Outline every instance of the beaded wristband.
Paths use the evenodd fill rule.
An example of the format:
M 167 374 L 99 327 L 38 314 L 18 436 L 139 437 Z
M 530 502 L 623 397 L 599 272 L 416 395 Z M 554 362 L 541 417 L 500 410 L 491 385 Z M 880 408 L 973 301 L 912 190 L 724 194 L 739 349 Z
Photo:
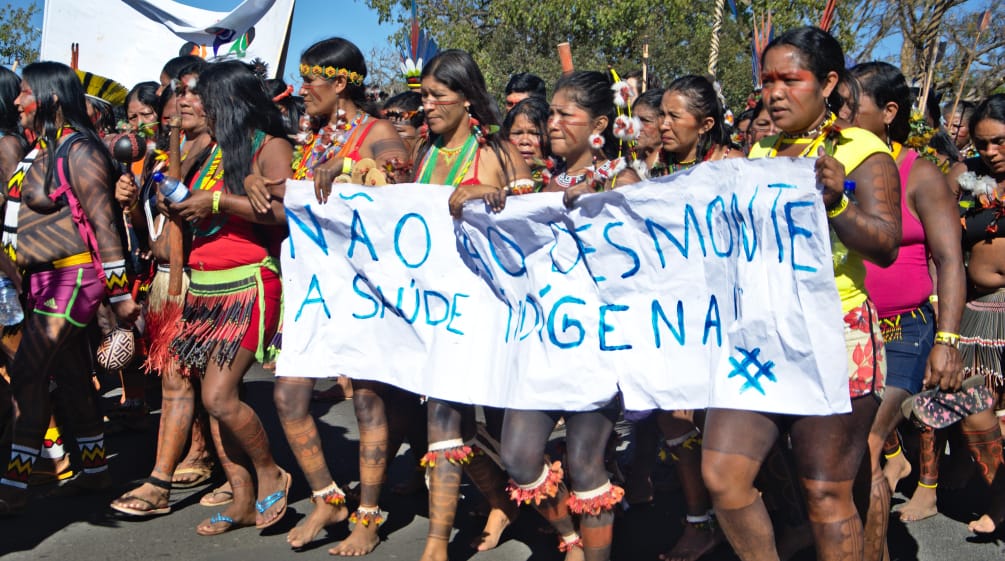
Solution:
M 846 194 L 842 194 L 842 196 L 837 205 L 832 209 L 827 209 L 827 216 L 829 219 L 833 219 L 837 217 L 846 211 L 850 204 L 850 200 Z
M 220 209 L 220 202 L 222 197 L 223 191 L 215 191 L 212 195 L 212 214 L 220 214 L 221 210 Z
M 960 338 L 959 334 L 948 332 L 938 331 L 935 336 L 934 341 L 935 344 L 943 344 L 955 348 L 959 347 Z

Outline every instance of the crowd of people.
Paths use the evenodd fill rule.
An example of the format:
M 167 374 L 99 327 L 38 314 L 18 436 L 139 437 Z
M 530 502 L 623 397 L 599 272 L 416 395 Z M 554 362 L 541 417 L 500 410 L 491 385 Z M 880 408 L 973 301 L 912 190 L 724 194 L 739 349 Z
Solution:
M 384 515 L 379 503 L 389 464 L 406 439 L 415 451 L 415 474 L 400 486 L 415 491 L 429 487 L 429 531 L 421 560 L 446 560 L 462 479 L 466 474 L 491 508 L 476 549 L 493 549 L 521 508 L 534 508 L 552 527 L 567 561 L 610 559 L 616 509 L 654 501 L 653 470 L 661 447 L 671 454 L 687 511 L 682 535 L 662 559 L 694 561 L 726 541 L 744 561 L 784 559 L 813 546 L 819 559 L 883 560 L 892 491 L 915 469 L 918 483 L 898 515 L 907 523 L 936 514 L 940 459 L 949 439 L 954 459 L 970 456 L 989 492 L 969 530 L 992 534 L 1005 523 L 1005 476 L 999 419 L 1005 412 L 1005 264 L 1000 224 L 1005 220 L 1005 94 L 940 107 L 934 95 L 921 101 L 897 67 L 877 61 L 848 68 L 839 42 L 820 28 L 804 26 L 775 37 L 762 52 L 762 89 L 734 119 L 712 78 L 687 74 L 662 86 L 650 75 L 568 71 L 550 88 L 532 73 L 515 74 L 504 92 L 489 92 L 474 58 L 462 50 L 444 50 L 423 65 L 417 87 L 383 100 L 366 89 L 367 65 L 359 49 L 347 39 L 330 37 L 301 54 L 299 91 L 246 62 L 182 56 L 167 62 L 158 80 L 125 87 L 53 61 L 29 64 L 20 75 L 0 69 L 0 171 L 5 179 L 1 271 L 20 292 L 24 318 L 3 328 L 4 381 L 0 385 L 0 450 L 10 453 L 0 483 L 0 516 L 22 512 L 31 485 L 62 480 L 60 489 L 93 490 L 110 486 L 104 431 L 113 422 L 147 417 L 144 376 L 125 366 L 121 405 L 103 420 L 90 375 L 95 345 L 121 325 L 141 334 L 132 362 L 160 380 L 161 410 L 155 461 L 148 477 L 109 505 L 117 512 L 139 518 L 171 513 L 172 490 L 205 484 L 218 465 L 227 479 L 199 501 L 220 510 L 194 528 L 205 537 L 248 526 L 267 528 L 284 518 L 292 479 L 304 475 L 314 509 L 286 538 L 294 549 L 316 540 L 324 529 L 348 521 L 352 532 L 329 551 L 334 555 L 363 556 L 378 548 Z M 487 455 L 476 448 L 476 406 L 420 396 L 381 382 L 343 379 L 337 392 L 352 399 L 359 435 L 359 486 L 349 494 L 333 477 L 310 405 L 317 377 L 276 372 L 273 403 L 297 465 L 277 466 L 259 415 L 242 397 L 241 381 L 255 362 L 270 363 L 282 344 L 280 246 L 287 233 L 283 202 L 288 179 L 311 181 L 319 204 L 327 202 L 335 180 L 455 186 L 445 211 L 459 217 L 470 200 L 503 213 L 509 197 L 561 191 L 568 206 L 587 193 L 614 189 L 726 158 L 812 158 L 831 233 L 835 283 L 842 307 L 851 413 L 798 416 L 726 409 L 625 412 L 618 398 L 590 412 L 483 408 L 484 429 L 497 448 Z M 611 468 L 611 430 L 621 417 L 634 423 L 634 456 L 625 474 Z M 549 458 L 545 450 L 556 426 L 565 425 L 564 456 Z M 76 455 L 63 448 L 64 435 L 79 447 Z

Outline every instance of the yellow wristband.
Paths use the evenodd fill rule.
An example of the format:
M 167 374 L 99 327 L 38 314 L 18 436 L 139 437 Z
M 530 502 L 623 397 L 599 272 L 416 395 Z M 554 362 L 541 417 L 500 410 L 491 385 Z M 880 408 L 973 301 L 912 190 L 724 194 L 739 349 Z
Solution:
M 354 162 L 351 158 L 345 157 L 347 158 L 343 158 L 342 173 L 343 174 L 347 175 L 351 174 Z
M 832 209 L 827 210 L 827 217 L 831 219 L 835 218 L 845 212 L 849 206 L 850 200 L 846 194 L 842 194 L 842 196 L 837 205 Z
M 960 334 L 940 331 L 935 334 L 934 343 L 946 345 L 955 348 L 959 348 L 960 338 Z
M 220 214 L 221 211 L 220 206 L 220 202 L 222 197 L 223 191 L 214 191 L 212 197 L 212 214 Z
M 937 304 L 939 300 L 937 294 L 933 294 L 929 296 L 928 301 L 933 304 Z

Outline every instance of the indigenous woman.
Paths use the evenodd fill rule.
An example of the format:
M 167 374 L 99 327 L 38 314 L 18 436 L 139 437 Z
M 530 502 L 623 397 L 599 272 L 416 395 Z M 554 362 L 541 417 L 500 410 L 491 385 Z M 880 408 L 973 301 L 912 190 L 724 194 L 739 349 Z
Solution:
M 517 149 L 520 155 L 531 171 L 531 176 L 535 182 L 535 191 L 539 191 L 544 188 L 546 182 L 544 178 L 547 174 L 548 164 L 551 157 L 550 143 L 547 134 L 547 123 L 549 108 L 546 100 L 535 96 L 526 98 L 513 106 L 504 119 L 501 131 L 503 138 L 507 138 Z
M 874 479 L 880 468 L 880 451 L 885 452 L 889 462 L 910 470 L 904 461 L 894 429 L 901 419 L 901 403 L 933 380 L 941 381 L 944 390 L 955 389 L 960 380 L 961 366 L 957 345 L 960 319 L 965 297 L 965 278 L 954 197 L 938 167 L 903 146 L 910 132 L 911 94 L 905 79 L 898 69 L 886 63 L 872 62 L 855 66 L 850 72 L 860 88 L 854 124 L 876 135 L 890 147 L 900 172 L 902 238 L 896 262 L 885 269 L 866 261 L 866 286 L 870 299 L 875 303 L 883 335 L 887 359 L 886 388 L 869 436 L 871 468 Z M 892 481 L 875 485 L 866 526 L 866 559 L 878 559 L 884 547 Z M 939 310 L 937 315 L 929 299 L 935 294 L 928 262 L 929 254 L 935 267 Z M 931 490 L 934 508 L 934 491 L 922 482 L 920 489 Z M 888 434 L 894 440 L 883 450 Z M 992 427 L 997 431 L 997 424 L 989 413 Z M 926 370 L 932 372 L 926 381 Z
M 947 116 L 947 131 L 960 153 L 961 159 L 976 158 L 978 154 L 972 142 L 969 126 L 969 121 L 972 117 L 975 107 L 973 103 L 968 101 L 962 100 L 957 105 L 955 114 L 949 115 L 953 108 L 949 106 L 945 107 L 945 112 Z
M 711 82 L 700 76 L 690 75 L 679 78 L 671 83 L 663 94 L 659 111 L 659 121 L 665 167 L 662 173 L 671 173 L 690 168 L 700 163 L 744 156 L 741 152 L 730 147 L 724 121 L 722 104 Z M 711 501 L 701 479 L 701 435 L 694 419 L 695 411 L 661 411 L 658 415 L 658 424 L 668 446 L 678 458 L 677 469 L 685 496 L 686 512 L 684 532 L 671 551 L 664 555 L 663 559 L 692 561 L 714 548 L 722 538 L 712 519 Z
M 509 188 L 530 191 L 533 185 L 526 166 L 514 147 L 491 131 L 499 121 L 486 90 L 483 74 L 469 54 L 458 50 L 448 50 L 440 53 L 425 65 L 421 74 L 421 94 L 430 138 L 418 147 L 415 182 L 457 187 L 449 201 L 451 213 L 459 216 L 464 202 Z M 516 507 L 505 498 L 505 475 L 487 455 L 478 453 L 472 446 L 476 431 L 473 405 L 467 405 L 431 398 L 428 403 L 428 431 L 429 449 L 423 460 L 428 469 L 430 526 L 422 561 L 447 560 L 447 547 L 456 511 L 462 468 L 486 497 L 492 509 L 483 532 L 474 545 L 480 551 L 495 548 L 503 531 L 516 514 Z
M 960 342 L 964 377 L 982 376 L 995 398 L 994 408 L 999 419 L 1003 416 L 1005 388 L 1002 357 L 1005 347 L 1001 334 L 1005 331 L 1005 240 L 1005 222 L 1002 218 L 1005 198 L 1005 94 L 995 94 L 978 105 L 968 123 L 973 144 L 979 156 L 965 160 L 967 172 L 954 174 L 949 178 L 961 189 L 960 210 L 963 227 L 963 247 L 970 254 L 967 263 L 968 299 L 961 323 Z M 968 525 L 973 532 L 993 533 L 1005 520 L 1005 477 L 994 477 L 1001 463 L 1001 447 L 981 457 L 975 454 L 985 476 L 993 478 L 991 507 L 988 513 Z M 992 439 L 991 431 L 986 432 L 984 440 Z
M 27 298 L 22 344 L 10 368 L 12 392 L 19 413 L 13 421 L 13 438 L 9 462 L 0 483 L 0 513 L 11 514 L 25 507 L 27 484 L 50 418 L 49 378 L 53 378 L 68 401 L 63 409 L 81 452 L 84 471 L 74 483 L 81 488 L 99 488 L 109 485 L 102 422 L 88 376 L 90 359 L 84 328 L 93 318 L 103 298 L 107 297 L 120 322 L 134 322 L 140 310 L 129 294 L 122 246 L 115 225 L 115 210 L 111 195 L 112 164 L 87 115 L 83 90 L 73 70 L 59 63 L 41 62 L 25 66 L 19 95 L 15 101 L 24 127 L 33 131 L 39 141 L 15 170 L 7 193 L 3 247 L 25 273 L 24 285 Z
M 700 162 L 721 160 L 727 158 L 743 157 L 741 153 L 729 147 L 727 134 L 722 119 L 716 119 L 716 113 L 722 116 L 722 104 L 711 82 L 702 76 L 688 75 L 674 80 L 666 89 L 663 95 L 658 116 L 664 158 L 669 174 L 689 168 Z
M 778 130 L 774 124 L 763 100 L 759 100 L 753 109 L 751 120 L 744 136 L 744 145 L 745 151 L 749 152 L 750 148 L 766 137 L 777 134 Z
M 502 430 L 502 462 L 511 477 L 510 496 L 518 503 L 531 503 L 555 528 L 560 538 L 559 548 L 568 558 L 602 561 L 609 558 L 615 507 L 623 498 L 623 490 L 610 482 L 604 463 L 605 446 L 619 412 L 619 400 L 613 395 L 611 401 L 597 410 L 568 412 L 507 409 Z M 564 170 L 551 179 L 546 191 L 606 189 L 638 181 L 638 175 L 619 158 L 610 159 L 616 149 L 612 131 L 615 109 L 610 83 L 604 73 L 579 71 L 563 76 L 555 86 L 548 123 L 548 131 L 554 155 L 562 160 L 557 169 Z M 572 483 L 571 494 L 564 486 L 561 462 L 546 463 L 545 447 L 555 423 L 564 416 L 567 432 L 567 461 Z M 577 532 L 572 515 L 578 515 L 580 524 Z
M 137 229 L 147 232 L 150 250 L 157 268 L 151 284 L 145 318 L 149 343 L 146 370 L 161 375 L 162 402 L 161 419 L 156 458 L 151 474 L 143 484 L 112 502 L 111 507 L 120 512 L 140 517 L 168 513 L 171 487 L 186 488 L 203 483 L 212 473 L 213 461 L 207 448 L 205 412 L 196 404 L 197 377 L 183 376 L 170 351 L 171 342 L 178 336 L 184 295 L 173 296 L 169 294 L 169 272 L 170 238 L 166 231 L 166 216 L 159 212 L 156 204 L 157 186 L 151 177 L 153 171 L 167 172 L 167 154 L 158 150 L 153 157 L 153 164 L 140 179 L 143 189 L 138 189 L 132 174 L 123 174 L 116 185 L 116 198 L 124 207 L 133 209 L 132 218 Z M 177 97 L 168 96 L 169 104 L 173 105 L 177 99 L 179 120 L 174 126 L 179 126 L 184 136 L 180 154 L 182 180 L 191 187 L 209 155 L 216 145 L 210 134 L 202 101 L 192 90 L 206 64 L 200 61 L 182 69 L 177 81 Z M 190 432 L 191 442 L 187 456 L 179 464 Z M 188 278 L 187 272 L 183 278 L 183 294 Z
M 319 128 L 311 130 L 306 143 L 298 149 L 293 161 L 293 178 L 313 180 L 319 201 L 327 200 L 334 177 L 351 170 L 353 163 L 363 158 L 372 158 L 381 166 L 396 160 L 403 161 L 408 157 L 393 125 L 366 112 L 364 81 L 367 71 L 363 56 L 355 44 L 340 38 L 331 38 L 312 45 L 302 54 L 300 70 L 304 81 L 301 91 L 307 113 Z M 316 378 L 293 376 L 280 372 L 276 380 L 274 396 L 281 423 L 294 454 L 310 485 L 315 508 L 303 523 L 288 534 L 287 540 L 292 547 L 300 547 L 313 540 L 324 527 L 344 520 L 348 515 L 343 492 L 334 481 L 325 462 L 319 434 L 308 408 Z M 388 462 L 388 425 L 383 396 L 390 388 L 383 384 L 362 380 L 354 382 L 353 401 L 360 432 L 360 506 L 351 518 L 356 524 L 350 536 L 329 551 L 336 555 L 366 555 L 379 543 L 377 532 L 381 518 L 378 501 Z
M 816 157 L 816 174 L 831 227 L 836 282 L 844 316 L 849 359 L 849 388 L 852 399 L 852 413 L 814 416 L 791 416 L 751 411 L 709 408 L 705 424 L 702 465 L 703 478 L 713 500 L 716 516 L 738 556 L 743 560 L 778 559 L 770 520 L 753 480 L 781 431 L 790 436 L 798 474 L 807 498 L 809 519 L 820 559 L 860 559 L 863 554 L 863 528 L 852 498 L 852 486 L 867 447 L 867 439 L 878 404 L 872 396 L 883 388 L 883 354 L 875 310 L 865 293 L 863 258 L 887 266 L 895 260 L 900 240 L 899 182 L 897 169 L 886 146 L 872 134 L 838 120 L 827 106 L 838 106 L 835 88 L 845 74 L 843 53 L 837 41 L 819 28 L 803 27 L 788 32 L 768 43 L 763 56 L 763 97 L 780 135 L 766 138 L 752 148 L 750 157 Z M 844 190 L 846 176 L 857 184 L 854 203 Z M 873 485 L 887 485 L 881 473 Z
M 389 121 L 394 127 L 405 146 L 407 154 L 413 153 L 420 139 L 419 131 L 423 124 L 424 116 L 421 110 L 421 95 L 416 91 L 409 90 L 395 95 L 386 100 L 380 114 Z
M 245 194 L 245 183 L 275 182 L 274 191 L 282 191 L 281 178 L 289 177 L 292 148 L 285 136 L 280 114 L 265 93 L 261 81 L 248 66 L 235 60 L 209 65 L 197 79 L 189 79 L 186 95 L 196 95 L 202 102 L 210 132 L 217 143 L 196 176 L 190 195 L 182 202 L 171 202 L 168 209 L 192 225 L 193 239 L 188 261 L 191 278 L 178 335 L 171 345 L 171 352 L 183 375 L 202 377 L 201 399 L 211 419 L 211 427 L 220 462 L 233 491 L 233 504 L 200 524 L 195 531 L 201 535 L 216 535 L 241 526 L 271 527 L 285 514 L 291 477 L 274 463 L 262 424 L 252 408 L 239 399 L 239 382 L 255 360 L 262 361 L 267 343 L 275 333 L 279 317 L 281 283 L 277 273 L 279 246 L 285 234 L 284 213 L 280 197 L 263 207 L 255 206 Z
M 658 177 L 667 173 L 667 167 L 662 160 L 662 144 L 659 115 L 664 90 L 659 88 L 648 89 L 648 90 L 637 98 L 632 107 L 632 114 L 638 118 L 642 125 L 640 133 L 635 145 L 637 164 L 633 165 L 641 177 Z

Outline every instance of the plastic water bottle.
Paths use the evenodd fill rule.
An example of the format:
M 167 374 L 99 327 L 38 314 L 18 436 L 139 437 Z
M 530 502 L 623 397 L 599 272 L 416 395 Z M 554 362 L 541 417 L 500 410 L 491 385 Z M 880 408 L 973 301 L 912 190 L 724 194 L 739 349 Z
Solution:
M 11 326 L 16 325 L 22 322 L 24 318 L 23 310 L 20 304 L 19 297 L 12 281 L 5 276 L 0 276 L 0 324 L 7 326 Z
M 845 193 L 852 202 L 856 201 L 855 193 L 856 187 L 856 182 L 850 179 L 846 179 L 843 185 Z
M 179 203 L 185 200 L 190 196 L 190 192 L 187 186 L 178 179 L 166 176 L 161 172 L 156 172 L 153 176 L 153 180 L 158 186 L 159 192 L 171 203 Z

